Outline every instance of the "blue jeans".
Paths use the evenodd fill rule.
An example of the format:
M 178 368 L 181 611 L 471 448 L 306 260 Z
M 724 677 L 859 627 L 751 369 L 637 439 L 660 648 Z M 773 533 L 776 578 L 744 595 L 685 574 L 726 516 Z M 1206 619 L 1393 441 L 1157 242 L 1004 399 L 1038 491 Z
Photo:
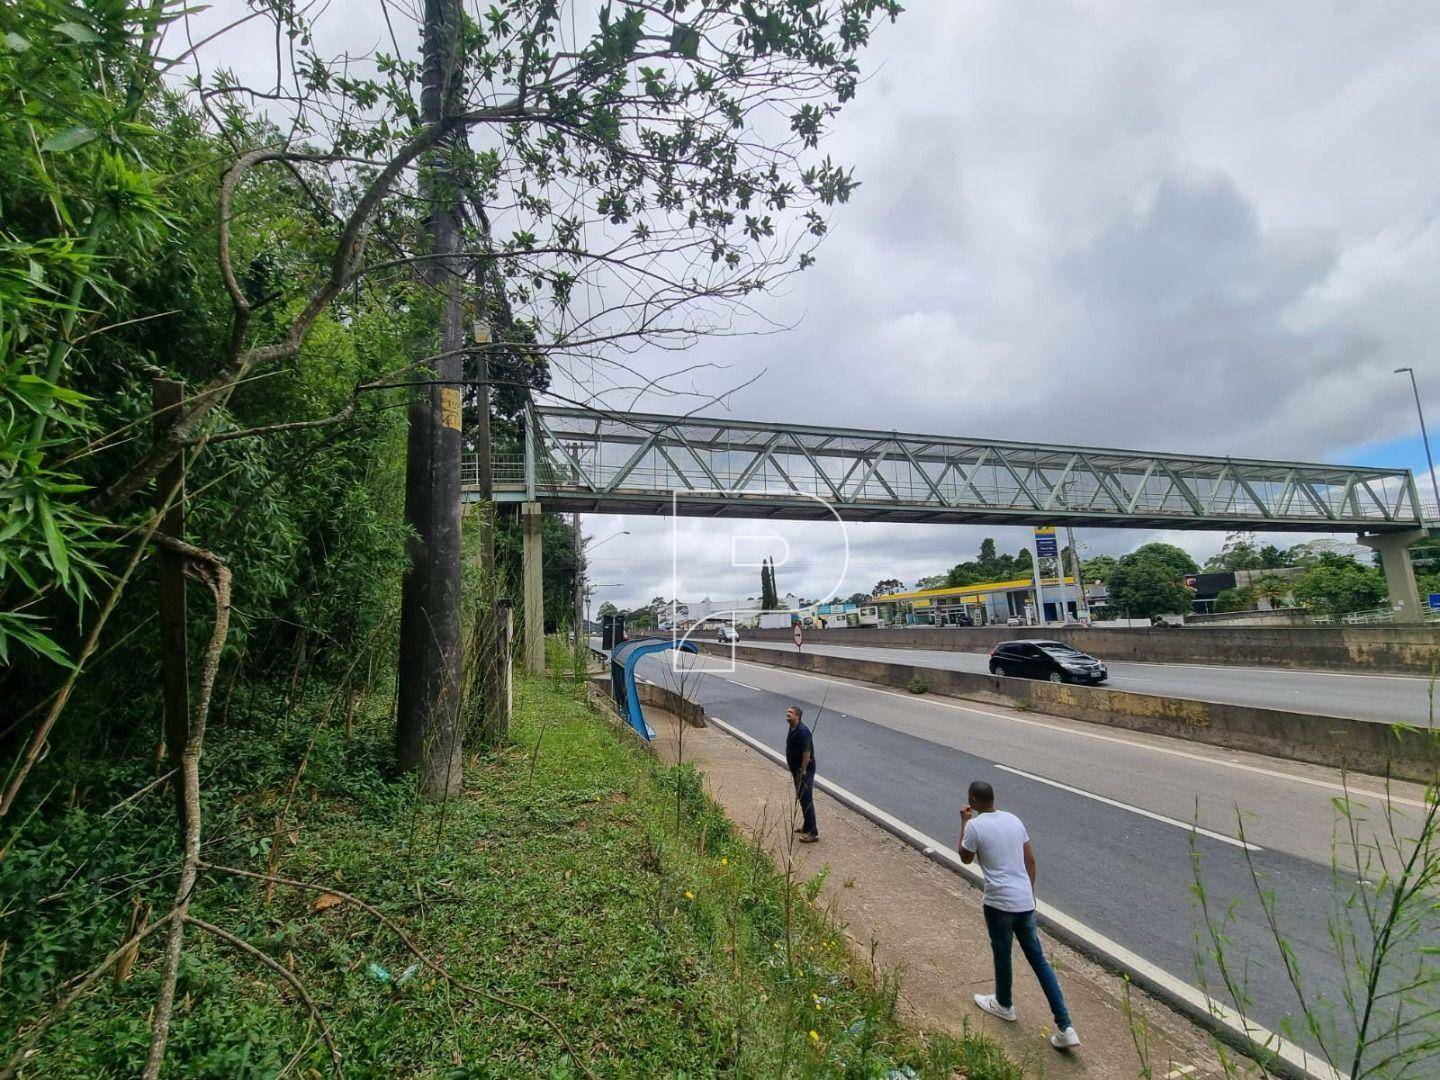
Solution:
M 1056 1027 L 1062 1030 L 1071 1026 L 1071 1020 L 1056 975 L 1045 957 L 1038 934 L 1034 911 L 1008 913 L 983 904 L 983 910 L 993 952 L 997 1000 L 1002 1007 L 1011 1008 L 1013 983 L 1011 956 L 1013 938 L 1018 939 L 1020 947 L 1036 976 L 1049 1004 Z
M 813 767 L 806 772 L 803 778 L 792 774 L 796 784 L 796 793 L 802 813 L 802 828 L 806 834 L 818 835 L 813 796 L 813 787 L 815 772 Z

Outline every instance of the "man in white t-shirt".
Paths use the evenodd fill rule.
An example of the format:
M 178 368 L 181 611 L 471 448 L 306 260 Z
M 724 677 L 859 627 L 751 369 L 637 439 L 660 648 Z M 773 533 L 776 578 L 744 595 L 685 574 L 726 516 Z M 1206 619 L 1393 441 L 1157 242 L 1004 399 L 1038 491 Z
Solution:
M 1049 1041 L 1058 1049 L 1070 1049 L 1081 1045 L 1073 1026 L 1056 975 L 1045 957 L 1036 926 L 1034 885 L 1036 877 L 1036 862 L 1025 826 L 1016 815 L 996 809 L 993 788 L 988 782 L 976 781 L 968 787 L 968 805 L 961 809 L 962 824 L 957 848 L 963 864 L 978 860 L 985 876 L 983 908 L 994 960 L 996 990 L 993 995 L 975 994 L 975 1003 L 985 1011 L 1006 1021 L 1018 1019 L 1012 1000 L 1012 939 L 1017 939 L 1046 996 L 1057 1029 Z

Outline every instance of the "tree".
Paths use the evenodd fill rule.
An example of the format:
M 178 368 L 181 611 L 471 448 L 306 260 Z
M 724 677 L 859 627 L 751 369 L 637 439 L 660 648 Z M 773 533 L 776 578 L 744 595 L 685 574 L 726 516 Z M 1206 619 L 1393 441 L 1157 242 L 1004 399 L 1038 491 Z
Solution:
M 353 414 L 359 395 L 403 386 L 416 400 L 410 431 L 412 574 L 402 615 L 400 760 L 409 764 L 417 745 L 446 756 L 423 762 L 425 781 L 451 783 L 454 741 L 440 732 L 457 705 L 458 501 L 454 494 L 464 357 L 479 354 L 479 370 L 494 376 L 488 358 L 560 351 L 623 368 L 626 339 L 682 344 L 725 323 L 724 311 L 813 263 L 829 208 L 847 201 L 856 183 L 850 171 L 819 153 L 824 128 L 859 85 L 858 57 L 876 20 L 899 15 L 897 0 L 845 0 L 830 6 L 735 7 L 726 0 L 702 0 L 683 9 L 625 1 L 601 5 L 587 33 L 561 5 L 497 0 L 482 19 L 467 19 L 459 0 L 427 0 L 420 63 L 396 50 L 338 69 L 320 51 L 302 8 L 284 4 L 266 9 L 293 48 L 282 51 L 274 89 L 239 86 L 230 71 L 200 72 L 193 88 L 198 114 L 226 137 L 213 248 L 232 317 L 230 330 L 206 342 L 205 377 L 189 388 L 169 431 L 90 502 L 93 514 L 123 511 L 178 457 L 199 455 L 239 388 L 292 368 L 313 332 L 366 291 L 385 290 L 432 332 L 415 334 L 389 378 L 357 385 L 336 423 Z M 303 225 L 319 259 L 283 266 L 292 235 L 264 234 L 243 206 L 278 177 L 313 195 Z M 94 131 L 133 130 L 133 95 L 120 94 L 128 113 L 109 109 L 93 128 L 76 120 L 51 152 L 111 146 Z M 122 56 L 115 68 L 140 67 L 140 99 L 164 87 L 148 49 L 159 37 L 152 24 L 166 5 L 137 5 L 141 64 Z M 299 118 L 288 132 L 244 124 L 244 104 L 256 93 Z M 130 188 L 114 192 L 129 206 L 156 204 L 149 178 L 117 158 L 107 175 Z M 91 199 L 90 238 L 62 236 L 59 248 L 93 254 L 103 231 L 129 239 L 132 228 L 108 229 L 101 199 Z M 494 330 L 490 344 L 460 346 L 462 286 Z M 56 334 L 43 378 L 61 392 L 79 356 Z M 78 547 L 87 525 L 60 514 Z M 127 4 L 107 7 L 117 22 L 136 21 Z M 263 281 L 266 260 L 283 268 Z M 73 274 L 56 276 L 66 295 Z
M 868 604 L 872 601 L 873 597 L 870 593 L 857 592 L 852 594 L 846 599 L 845 603 L 860 606 Z
M 997 555 L 995 541 L 987 537 L 981 544 L 978 559 L 957 564 L 950 569 L 945 576 L 943 585 L 953 588 L 976 584 L 1016 579 L 1031 575 L 1031 556 L 1028 548 L 1023 548 L 1015 555 Z
M 1286 601 L 1292 595 L 1292 585 L 1287 579 L 1275 574 L 1265 574 L 1253 582 L 1251 587 L 1256 598 L 1268 602 L 1272 608 L 1278 608 L 1286 605 Z
M 1109 582 L 1112 578 L 1118 562 L 1115 558 L 1107 555 L 1099 555 L 1086 560 L 1082 563 L 1082 576 L 1088 581 L 1096 581 Z
M 921 591 L 947 587 L 947 575 L 943 574 L 925 576 L 917 580 L 915 584 L 915 591 Z
M 761 582 L 762 586 L 761 605 L 762 609 L 768 611 L 776 610 L 781 606 L 775 581 L 773 557 L 762 561 Z
M 1167 567 L 1176 579 L 1199 572 L 1199 568 L 1191 556 L 1178 546 L 1161 542 L 1152 542 L 1141 546 L 1124 558 L 1158 562 Z
M 601 616 L 614 615 L 619 613 L 619 610 L 613 602 L 605 601 L 599 606 L 598 613 Z
M 1250 611 L 1256 608 L 1256 593 L 1254 589 L 1248 586 L 1223 590 L 1218 593 L 1214 602 L 1214 611 L 1222 612 Z
M 883 596 L 904 591 L 904 584 L 900 579 L 888 578 L 879 581 L 872 587 L 871 596 Z
M 1383 603 L 1387 594 L 1384 579 L 1377 569 L 1362 566 L 1348 556 L 1323 556 L 1319 562 L 1296 580 L 1293 591 L 1300 604 L 1313 613 L 1336 616 L 1371 609 Z
M 1163 558 L 1143 555 L 1138 551 L 1121 559 L 1107 582 L 1110 605 L 1130 617 L 1149 618 L 1162 614 L 1184 614 L 1193 609 L 1193 594 L 1182 584 L 1180 575 Z M 1170 545 L 1145 545 L 1165 548 Z
M 1229 533 L 1221 551 L 1206 560 L 1206 570 L 1229 571 L 1259 569 L 1262 564 L 1262 556 L 1256 546 L 1253 533 L 1244 531 Z
M 1285 551 L 1272 544 L 1266 544 L 1259 549 L 1260 569 L 1280 569 L 1290 565 Z

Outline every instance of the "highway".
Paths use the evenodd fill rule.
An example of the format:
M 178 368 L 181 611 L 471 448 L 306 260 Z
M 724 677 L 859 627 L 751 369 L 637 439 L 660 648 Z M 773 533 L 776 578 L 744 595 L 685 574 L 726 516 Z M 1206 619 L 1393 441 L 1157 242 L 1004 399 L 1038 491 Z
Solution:
M 678 673 L 667 655 L 641 660 L 641 674 L 701 702 L 713 714 L 775 749 L 783 749 L 786 706 L 796 702 L 814 728 L 818 772 L 922 832 L 953 843 L 967 783 L 977 778 L 994 784 L 1000 804 L 1025 819 L 1038 856 L 1040 898 L 1185 981 L 1199 986 L 1202 976 L 1215 996 L 1224 998 L 1195 897 L 1194 851 L 1209 911 L 1228 941 L 1229 960 L 1243 976 L 1253 1018 L 1277 1031 L 1297 1001 L 1264 920 L 1250 869 L 1276 894 L 1279 919 L 1301 968 L 1307 993 L 1323 992 L 1338 1005 L 1344 976 L 1326 929 L 1346 892 L 1374 889 L 1380 870 L 1341 851 L 1338 875 L 1331 869 L 1342 777 L 1330 770 L 1027 713 L 897 692 L 829 678 L 707 656 L 685 657 Z M 1375 838 L 1384 832 L 1382 781 L 1358 777 L 1350 790 L 1367 821 L 1361 830 L 1365 843 L 1391 844 Z M 1415 785 L 1396 785 L 1390 794 L 1402 838 L 1420 814 L 1424 792 Z M 1440 926 L 1426 928 L 1424 943 L 1440 943 Z M 1292 1039 L 1317 1049 L 1299 1024 Z M 1339 1027 L 1348 1028 L 1343 1005 L 1338 1006 Z
M 1430 681 L 1424 677 L 1358 674 L 1255 667 L 1116 662 L 1101 656 L 1111 674 L 1107 685 L 1120 690 L 1391 723 L 1398 722 L 1430 727 Z M 989 653 L 805 643 L 803 649 L 809 652 L 979 673 L 988 672 Z M 794 652 L 792 643 L 743 639 L 740 645 Z M 1042 629 L 1019 630 L 1015 637 L 1045 637 Z

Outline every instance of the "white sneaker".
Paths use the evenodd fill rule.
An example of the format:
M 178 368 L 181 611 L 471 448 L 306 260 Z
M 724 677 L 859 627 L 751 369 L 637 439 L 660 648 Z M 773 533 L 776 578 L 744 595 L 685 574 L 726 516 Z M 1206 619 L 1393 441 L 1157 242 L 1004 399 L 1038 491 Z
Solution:
M 1003 1020 L 1014 1022 L 1018 1019 L 1015 1007 L 1003 1007 L 994 995 L 984 995 L 978 994 L 973 996 L 976 1005 L 986 1012 Z
M 1050 1037 L 1050 1044 L 1057 1049 L 1064 1050 L 1080 1047 L 1080 1039 L 1073 1026 L 1058 1031 Z

